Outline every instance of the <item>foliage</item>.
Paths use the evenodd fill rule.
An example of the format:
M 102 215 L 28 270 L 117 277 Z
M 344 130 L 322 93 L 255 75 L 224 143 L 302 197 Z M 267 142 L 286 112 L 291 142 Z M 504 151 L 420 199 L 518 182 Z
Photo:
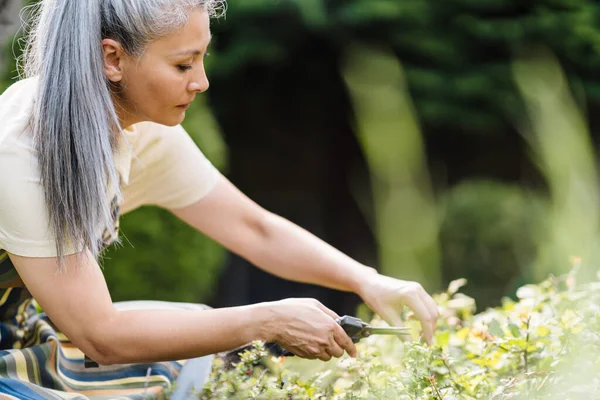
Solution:
M 458 292 L 466 280 L 452 281 L 447 291 L 435 296 L 442 313 L 436 336 L 436 345 L 428 347 L 419 341 L 403 342 L 392 337 L 371 337 L 359 342 L 359 358 L 353 359 L 346 356 L 326 363 L 291 358 L 281 359 L 270 357 L 263 344 L 256 341 L 254 350 L 245 352 L 233 369 L 226 369 L 220 359 L 215 362 L 211 378 L 198 398 L 205 399 L 430 399 L 569 399 L 590 398 L 600 390 L 600 282 L 576 284 L 575 276 L 579 261 L 575 260 L 575 268 L 571 274 L 561 277 L 551 277 L 540 284 L 523 286 L 518 291 L 519 301 L 505 299 L 502 306 L 473 315 L 474 300 Z
M 352 44 L 361 43 L 392 49 L 405 66 L 408 84 L 419 116 L 432 133 L 442 135 L 455 128 L 457 133 L 484 134 L 504 134 L 513 124 L 508 117 L 520 111 L 522 104 L 512 79 L 510 62 L 514 55 L 526 51 L 531 44 L 547 46 L 559 57 L 570 77 L 583 83 L 578 98 L 585 96 L 596 105 L 600 99 L 600 85 L 595 71 L 600 64 L 600 33 L 597 22 L 600 15 L 600 7 L 594 0 L 533 0 L 525 2 L 512 0 L 448 0 L 442 4 L 433 0 L 315 0 L 309 1 L 287 0 L 228 0 L 227 22 L 214 23 L 215 39 L 213 47 L 216 58 L 211 73 L 216 81 L 229 80 L 236 83 L 245 78 L 252 67 L 282 70 L 295 63 L 307 64 L 306 74 L 311 74 L 311 61 L 304 58 L 310 38 L 316 38 L 334 53 L 343 56 L 352 51 Z M 229 90 L 245 90 L 242 85 L 232 85 Z M 221 101 L 217 108 L 228 108 L 227 102 Z M 293 84 L 294 77 L 284 77 L 288 84 Z M 315 87 L 315 95 L 324 88 Z
M 448 190 L 442 195 L 438 205 L 441 223 L 439 235 L 442 251 L 443 275 L 446 283 L 460 276 L 468 278 L 470 284 L 465 290 L 465 294 L 477 299 L 478 306 L 498 305 L 502 296 L 515 293 L 519 286 L 536 280 L 527 266 L 531 265 L 535 257 L 537 244 L 544 238 L 543 233 L 547 232 L 548 201 L 536 192 L 523 190 L 517 186 L 498 182 L 480 180 L 464 182 Z
M 102 259 L 103 273 L 110 288 L 113 301 L 139 300 L 143 299 L 198 303 L 206 303 L 213 293 L 214 284 L 223 256 L 222 248 L 217 244 L 176 218 L 168 212 L 154 207 L 144 207 L 121 217 L 121 234 L 122 246 L 114 246 L 104 254 Z

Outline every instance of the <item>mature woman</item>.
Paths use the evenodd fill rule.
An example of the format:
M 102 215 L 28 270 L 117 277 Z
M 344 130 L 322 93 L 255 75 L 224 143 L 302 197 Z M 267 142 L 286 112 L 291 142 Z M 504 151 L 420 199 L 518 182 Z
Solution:
M 0 353 L 0 392 L 20 399 L 108 397 L 130 398 L 159 397 L 178 378 L 174 398 L 186 398 L 191 386 L 202 381 L 210 367 L 210 355 L 258 340 L 277 343 L 301 357 L 325 360 L 345 354 L 356 357 L 356 348 L 335 320 L 339 316 L 313 299 L 294 299 L 214 310 L 198 305 L 151 302 L 113 304 L 96 259 L 105 247 L 118 238 L 118 216 L 147 203 L 162 207 L 265 270 L 285 278 L 358 293 L 371 308 L 390 323 L 399 324 L 401 307 L 407 304 L 421 322 L 425 339 L 430 343 L 438 314 L 434 301 L 419 284 L 388 278 L 348 257 L 293 224 L 265 210 L 244 196 L 210 164 L 179 124 L 196 95 L 209 89 L 203 59 L 211 39 L 208 20 L 223 6 L 219 0 L 43 0 L 24 60 L 26 78 L 12 85 L 0 98 L 0 281 L 3 292 L 0 302 L 1 347 L 8 350 Z M 100 365 L 96 368 L 84 368 L 84 353 Z M 34 297 L 46 313 L 36 316 Z

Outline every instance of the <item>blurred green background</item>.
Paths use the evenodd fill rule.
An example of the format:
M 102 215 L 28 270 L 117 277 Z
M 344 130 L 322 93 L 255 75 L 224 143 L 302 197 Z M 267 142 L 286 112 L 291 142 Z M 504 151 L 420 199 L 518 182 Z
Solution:
M 464 292 L 475 297 L 480 308 L 500 303 L 501 296 L 512 296 L 519 285 L 569 270 L 571 257 L 582 257 L 584 267 L 593 270 L 597 256 L 598 204 L 596 147 L 600 98 L 600 4 L 590 0 L 363 0 L 229 0 L 226 17 L 213 21 L 213 42 L 207 64 L 211 89 L 190 108 L 184 126 L 210 160 L 244 192 L 263 206 L 294 221 L 360 261 L 397 278 L 418 280 L 430 291 L 440 290 L 450 281 L 464 276 L 469 282 Z M 104 258 L 104 272 L 114 300 L 151 299 L 198 302 L 221 306 L 300 296 L 316 297 L 339 312 L 351 313 L 359 300 L 349 295 L 285 281 L 264 274 L 160 209 L 145 207 L 121 217 L 122 248 L 109 250 Z M 4 46 L 1 91 L 15 79 L 18 42 L 9 35 Z M 13 12 L 6 21 L 19 17 Z

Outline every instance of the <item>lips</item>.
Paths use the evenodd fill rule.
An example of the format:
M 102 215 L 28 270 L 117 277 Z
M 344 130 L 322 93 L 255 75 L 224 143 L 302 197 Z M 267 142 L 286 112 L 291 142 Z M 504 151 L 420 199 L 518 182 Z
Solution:
M 186 110 L 190 107 L 191 103 L 188 103 L 183 105 L 179 105 L 176 107 L 184 110 Z

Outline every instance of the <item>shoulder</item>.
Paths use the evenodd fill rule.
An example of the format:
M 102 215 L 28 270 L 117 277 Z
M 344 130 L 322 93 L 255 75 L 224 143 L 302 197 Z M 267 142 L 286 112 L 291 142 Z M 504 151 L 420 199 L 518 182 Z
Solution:
M 218 171 L 204 155 L 181 125 L 170 127 L 148 122 L 134 125 L 135 137 L 132 143 L 136 159 L 132 162 L 130 183 L 125 189 L 125 203 L 123 209 L 128 210 L 143 204 L 152 204 L 161 206 L 165 208 L 179 208 L 193 203 L 205 195 L 215 185 L 219 175 Z

